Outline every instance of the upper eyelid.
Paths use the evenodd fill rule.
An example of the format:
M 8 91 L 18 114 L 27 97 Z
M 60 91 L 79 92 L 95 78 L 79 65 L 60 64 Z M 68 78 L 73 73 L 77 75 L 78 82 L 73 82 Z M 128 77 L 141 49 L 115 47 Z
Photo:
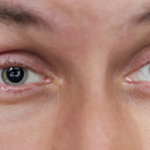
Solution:
M 26 69 L 30 69 L 28 70 L 31 71 L 35 73 L 40 75 L 42 80 L 43 80 L 43 83 L 52 83 L 53 82 L 53 78 L 49 77 L 45 76 L 47 75 L 41 74 L 36 70 L 34 71 L 35 70 L 31 67 L 29 66 L 31 65 L 26 65 L 22 63 L 19 63 L 16 61 L 13 62 L 7 61 L 7 63 L 3 63 L 3 66 L 1 63 L 0 68 L 0 73 L 2 69 L 12 67 L 22 67 Z
M 127 73 L 130 74 L 141 69 L 142 67 L 146 67 L 145 66 L 150 64 L 150 61 L 149 60 L 145 62 L 140 64 L 140 65 L 135 67 L 134 69 Z
M 126 75 L 125 81 L 131 83 L 135 83 L 148 82 L 149 84 L 150 80 L 150 76 L 149 78 L 150 75 L 150 64 L 148 64 L 144 66 L 138 70 L 134 71 L 134 72 L 127 76 Z M 149 70 L 147 70 L 148 68 Z M 148 76 L 147 74 L 148 72 Z
M 47 62 L 43 61 L 43 58 L 29 51 L 21 50 L 22 51 L 17 50 L 13 51 L 9 51 L 1 53 L 0 54 L 0 69 L 1 69 L 5 67 L 10 67 L 14 66 L 19 67 L 23 67 L 41 75 L 45 76 L 46 80 L 49 81 L 54 82 L 54 80 L 58 82 L 60 81 L 62 77 L 58 74 L 55 66 L 53 66 L 52 62 L 51 64 L 47 64 Z
M 32 71 L 36 72 L 38 71 L 34 69 L 34 68 L 27 64 L 22 63 L 22 62 L 17 61 L 13 61 L 5 60 L 7 61 L 1 64 L 0 62 L 0 69 L 2 69 L 8 67 L 14 66 L 19 67 L 21 67 L 32 70 Z
M 123 73 L 125 77 L 126 76 L 129 75 L 134 72 L 147 65 L 150 64 L 150 46 L 147 47 L 140 52 L 140 53 L 133 57 L 131 61 L 129 61 L 129 62 L 125 68 Z
M 18 66 L 26 68 L 38 73 L 43 74 L 43 75 L 47 73 L 45 72 L 46 68 L 44 64 L 38 59 L 34 56 L 31 56 L 30 53 L 26 52 L 14 51 L 13 53 L 12 50 L 9 54 L 9 52 L 0 54 L 0 68 L 9 67 L 13 65 L 14 66 Z

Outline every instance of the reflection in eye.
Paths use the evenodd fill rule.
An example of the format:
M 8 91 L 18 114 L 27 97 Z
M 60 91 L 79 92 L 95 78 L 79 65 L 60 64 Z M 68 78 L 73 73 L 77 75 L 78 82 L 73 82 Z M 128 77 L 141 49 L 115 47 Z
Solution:
M 18 86 L 23 84 L 30 83 L 42 82 L 43 80 L 43 76 L 32 71 L 28 69 L 17 67 L 8 67 L 10 68 L 5 68 L 0 70 L 0 74 L 1 74 L 0 78 L 0 82 L 3 83 L 8 84 L 6 85 Z
M 135 81 L 150 81 L 150 64 L 147 65 L 143 67 L 137 71 L 131 74 L 131 78 Z

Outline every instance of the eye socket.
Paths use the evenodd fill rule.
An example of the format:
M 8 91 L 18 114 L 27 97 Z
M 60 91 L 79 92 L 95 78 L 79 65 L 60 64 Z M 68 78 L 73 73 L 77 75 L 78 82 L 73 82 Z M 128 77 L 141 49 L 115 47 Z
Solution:
M 42 82 L 43 80 L 43 76 L 32 71 L 31 70 L 19 67 L 8 67 L 10 68 L 5 68 L 0 70 L 0 74 L 1 74 L 0 78 L 0 82 L 4 83 L 8 85 L 14 86 L 18 86 L 24 84 L 29 83 Z
M 147 65 L 134 72 L 128 77 L 126 79 L 129 81 L 137 81 L 135 82 L 144 81 L 150 81 L 150 64 Z

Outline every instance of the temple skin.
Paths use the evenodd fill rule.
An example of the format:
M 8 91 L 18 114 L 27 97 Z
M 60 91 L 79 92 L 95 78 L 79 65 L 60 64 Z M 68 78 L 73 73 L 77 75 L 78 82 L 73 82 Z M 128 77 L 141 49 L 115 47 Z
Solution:
M 20 24 L 9 17 L 0 19 L 0 55 L 6 51 L 21 50 L 35 54 L 47 67 L 48 72 L 53 72 L 53 82 L 44 87 L 39 91 L 34 90 L 34 94 L 22 93 L 22 97 L 17 95 L 0 93 L 0 150 L 149 150 L 150 128 L 150 89 L 145 90 L 135 88 L 125 81 L 126 73 L 135 65 L 129 64 L 136 55 L 145 50 L 143 47 L 150 44 L 150 26 L 148 16 L 140 18 L 144 13 L 150 11 L 150 2 L 147 0 L 0 0 L 0 5 L 7 7 L 14 11 L 25 11 L 36 16 L 42 22 L 37 26 L 33 23 L 26 21 Z M 15 101 L 22 100 L 18 102 L 2 104 L 1 100 L 11 99 Z M 146 52 L 150 49 L 148 45 Z

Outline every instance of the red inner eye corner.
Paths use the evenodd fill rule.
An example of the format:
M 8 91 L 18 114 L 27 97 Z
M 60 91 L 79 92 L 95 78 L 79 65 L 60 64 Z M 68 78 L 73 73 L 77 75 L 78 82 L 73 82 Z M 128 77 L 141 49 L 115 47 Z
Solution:
M 136 82 L 136 80 L 131 76 L 133 75 L 128 75 L 130 76 L 125 77 L 125 81 L 128 82 L 133 83 L 131 82 Z

